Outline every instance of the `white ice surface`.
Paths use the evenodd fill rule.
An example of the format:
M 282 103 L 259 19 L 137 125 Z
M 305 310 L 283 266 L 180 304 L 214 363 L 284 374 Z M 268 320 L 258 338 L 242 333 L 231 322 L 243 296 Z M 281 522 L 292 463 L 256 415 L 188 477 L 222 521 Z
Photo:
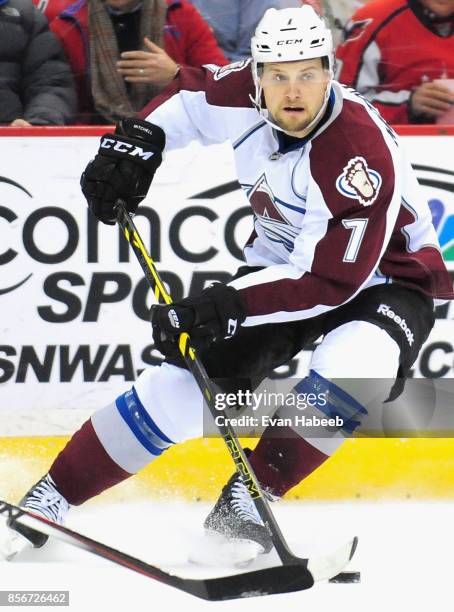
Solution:
M 454 503 L 416 503 L 408 501 L 399 503 L 345 503 L 320 505 L 292 502 L 274 504 L 273 509 L 292 549 L 303 557 L 330 552 L 353 535 L 359 535 L 360 544 L 350 569 L 361 570 L 361 584 L 318 584 L 310 590 L 297 593 L 215 603 L 203 601 L 53 539 L 45 549 L 30 551 L 13 562 L 0 561 L 0 590 L 70 590 L 70 608 L 39 607 L 40 610 L 68 609 L 72 612 L 112 611 L 133 612 L 220 610 L 254 612 L 296 611 L 313 612 L 429 611 L 453 610 Z M 239 572 L 230 568 L 202 568 L 187 563 L 187 556 L 192 546 L 200 544 L 202 522 L 209 508 L 207 504 L 189 504 L 182 502 L 151 502 L 117 505 L 89 504 L 71 511 L 68 526 L 178 575 L 194 577 L 222 575 Z M 273 553 L 252 564 L 251 570 L 278 563 Z M 0 525 L 0 537 L 4 535 L 3 520 Z

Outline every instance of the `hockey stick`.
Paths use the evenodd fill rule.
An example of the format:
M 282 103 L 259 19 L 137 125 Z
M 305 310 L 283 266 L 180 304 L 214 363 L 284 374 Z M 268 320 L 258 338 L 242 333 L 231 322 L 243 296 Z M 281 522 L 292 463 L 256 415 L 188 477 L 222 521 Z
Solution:
M 308 568 L 308 559 L 299 558 L 292 553 L 288 546 L 258 482 L 254 472 L 240 443 L 223 410 L 219 410 L 215 405 L 215 397 L 216 391 L 195 351 L 190 344 L 190 339 L 188 333 L 182 333 L 179 338 L 179 349 L 189 370 L 193 375 L 213 417 L 224 416 L 222 419 L 216 419 L 217 427 L 226 444 L 241 478 L 247 488 L 259 514 L 270 535 L 278 555 L 283 565 L 291 565 L 300 564 L 302 573 L 307 576 L 308 581 L 313 580 L 313 576 Z M 132 248 L 141 266 L 146 278 L 158 301 L 171 304 L 172 300 L 163 283 L 152 259 L 147 251 L 131 217 L 127 211 L 123 201 L 117 199 L 117 221 L 126 239 Z M 348 544 L 352 556 L 357 544 L 357 537 Z
M 195 579 L 180 577 L 88 537 L 0 499 L 0 515 L 4 515 L 8 521 L 14 521 L 108 560 L 112 562 L 191 595 L 210 601 L 216 601 L 294 592 L 310 588 L 315 580 L 327 579 L 329 573 L 339 574 L 353 554 L 349 547 L 344 546 L 329 556 L 308 560 L 309 572 L 302 572 L 301 564 L 283 565 L 224 577 Z
M 300 565 L 280 566 L 218 578 L 198 579 L 182 578 L 83 535 L 4 501 L 0 501 L 0 515 L 4 514 L 9 519 L 36 530 L 111 561 L 153 579 L 197 597 L 211 601 L 215 601 L 282 593 L 286 593 L 303 590 L 311 587 L 313 583 L 311 574 L 302 572 Z M 341 554 L 338 561 L 345 562 Z

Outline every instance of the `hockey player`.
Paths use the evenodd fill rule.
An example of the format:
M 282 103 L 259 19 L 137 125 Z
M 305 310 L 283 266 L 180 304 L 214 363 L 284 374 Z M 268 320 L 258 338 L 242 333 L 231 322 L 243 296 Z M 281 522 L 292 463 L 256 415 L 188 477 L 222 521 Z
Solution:
M 252 61 L 200 70 L 182 68 L 172 85 L 143 112 L 144 121 L 121 121 L 114 133 L 103 136 L 97 156 L 89 163 L 81 179 L 82 190 L 94 215 L 106 224 L 115 224 L 115 202 L 122 197 L 132 213 L 144 198 L 164 152 L 196 140 L 205 144 L 231 141 L 239 179 L 254 213 L 254 229 L 244 249 L 246 264 L 228 284 L 217 284 L 170 306 L 155 306 L 151 314 L 155 344 L 166 358 L 162 365 L 145 369 L 132 388 L 93 415 L 70 440 L 46 474 L 23 498 L 20 505 L 61 523 L 69 507 L 83 502 L 136 473 L 175 443 L 202 435 L 202 397 L 194 379 L 182 364 L 176 344 L 180 332 L 188 331 L 211 378 L 250 379 L 252 387 L 315 339 L 324 336 L 313 355 L 308 377 L 301 383 L 306 390 L 328 386 L 333 378 L 404 378 L 434 324 L 434 300 L 453 299 L 452 284 L 443 263 L 429 209 L 397 136 L 365 99 L 333 80 L 333 51 L 330 31 L 311 7 L 266 11 L 252 41 Z M 249 458 L 263 488 L 279 498 L 328 458 L 343 439 L 304 439 L 289 429 L 269 427 Z M 234 474 L 206 522 L 206 527 L 232 537 L 254 540 L 264 552 L 273 546 L 241 480 Z M 16 533 L 40 547 L 48 538 L 13 523 Z

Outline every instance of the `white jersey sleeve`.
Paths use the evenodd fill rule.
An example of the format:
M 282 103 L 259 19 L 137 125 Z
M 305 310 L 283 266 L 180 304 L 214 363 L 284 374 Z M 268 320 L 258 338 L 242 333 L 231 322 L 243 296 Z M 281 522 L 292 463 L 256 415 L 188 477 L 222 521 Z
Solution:
M 184 147 L 194 140 L 206 145 L 224 142 L 229 139 L 233 141 L 244 129 L 250 119 L 248 109 L 251 116 L 257 117 L 249 95 L 254 90 L 249 59 L 222 67 L 206 66 L 199 68 L 182 67 L 174 81 L 141 112 L 141 117 L 162 128 L 166 135 L 166 150 Z

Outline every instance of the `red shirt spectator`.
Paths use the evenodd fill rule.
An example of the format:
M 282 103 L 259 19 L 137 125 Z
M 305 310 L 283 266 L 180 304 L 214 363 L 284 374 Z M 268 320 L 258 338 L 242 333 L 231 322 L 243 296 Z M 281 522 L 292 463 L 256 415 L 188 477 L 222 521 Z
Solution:
M 90 115 L 94 113 L 91 91 L 89 57 L 88 4 L 87 0 L 33 0 L 47 17 L 52 31 L 57 35 L 63 46 L 76 78 L 79 102 L 79 121 L 90 123 Z M 163 49 L 178 64 L 198 67 L 207 63 L 225 65 L 228 61 L 219 48 L 209 27 L 194 7 L 185 0 L 166 0 L 168 6 L 163 36 Z
M 437 117 L 447 111 L 454 100 L 446 88 L 432 82 L 437 79 L 454 78 L 454 1 L 445 2 L 445 10 L 441 15 L 439 0 L 374 0 L 356 12 L 347 27 L 345 41 L 337 50 L 338 67 L 337 80 L 355 88 L 377 107 L 382 115 L 388 122 L 396 124 L 433 122 Z

